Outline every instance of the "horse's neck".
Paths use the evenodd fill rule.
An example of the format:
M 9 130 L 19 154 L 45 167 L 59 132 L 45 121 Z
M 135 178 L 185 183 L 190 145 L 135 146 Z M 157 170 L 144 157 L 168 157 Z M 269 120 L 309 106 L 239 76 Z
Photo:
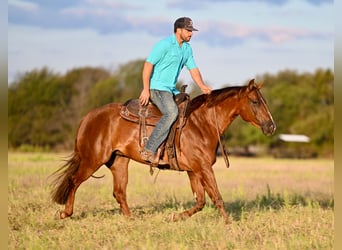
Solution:
M 236 100 L 231 99 L 232 101 L 228 100 L 224 100 L 216 104 L 209 107 L 207 105 L 203 105 L 196 110 L 192 115 L 195 119 L 200 121 L 199 127 L 207 126 L 211 127 L 214 133 L 217 133 L 217 127 L 221 135 L 226 130 L 232 122 L 238 115 L 238 109 Z M 191 115 L 189 118 L 191 119 Z
M 237 105 L 231 105 L 223 106 L 221 105 L 216 107 L 217 121 L 220 133 L 223 134 L 225 131 L 235 119 L 238 115 L 238 109 Z

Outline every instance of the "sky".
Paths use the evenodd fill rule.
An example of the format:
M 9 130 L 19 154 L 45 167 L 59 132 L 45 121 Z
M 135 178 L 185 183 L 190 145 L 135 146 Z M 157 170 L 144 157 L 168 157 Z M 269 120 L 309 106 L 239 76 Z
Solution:
M 63 74 L 72 69 L 86 66 L 103 67 L 113 72 L 120 66 L 137 59 L 146 59 L 156 41 L 173 34 L 173 23 L 178 17 L 188 16 L 193 20 L 194 26 L 200 31 L 194 32 L 190 43 L 192 47 L 196 63 L 199 68 L 206 83 L 216 89 L 225 85 L 240 85 L 265 73 L 275 74 L 284 70 L 295 70 L 300 73 L 305 72 L 314 72 L 317 68 L 334 69 L 334 0 L 161 0 L 157 1 L 129 0 L 60 0 L 56 1 L 38 0 L 8 0 L 8 78 L 9 84 L 26 72 L 47 67 L 54 72 Z M 192 82 L 189 72 L 184 67 L 179 79 L 187 83 Z

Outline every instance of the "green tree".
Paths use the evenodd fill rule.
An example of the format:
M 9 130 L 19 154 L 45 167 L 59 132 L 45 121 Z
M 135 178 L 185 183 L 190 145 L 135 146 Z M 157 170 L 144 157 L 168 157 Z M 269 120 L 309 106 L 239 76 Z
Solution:
M 144 61 L 145 60 L 136 60 L 123 65 L 122 65 L 116 73 L 117 76 L 119 81 L 119 85 L 117 89 L 119 93 L 116 102 L 124 102 L 130 99 L 137 98 L 138 98 L 141 92 L 143 87 L 142 78 L 142 72 Z
M 88 102 L 86 105 L 88 110 L 102 106 L 120 99 L 120 91 L 117 89 L 119 85 L 119 80 L 117 76 L 111 76 L 111 77 L 101 80 L 94 85 L 89 91 L 89 95 Z
M 243 147 L 248 150 L 248 145 L 266 145 L 268 148 L 276 139 L 278 134 L 284 133 L 297 134 L 305 134 L 311 138 L 310 146 L 318 155 L 329 155 L 333 154 L 333 126 L 334 122 L 333 91 L 333 82 L 334 78 L 331 70 L 318 69 L 313 73 L 304 73 L 300 74 L 295 71 L 288 70 L 282 71 L 275 75 L 265 74 L 257 78 L 257 82 L 263 82 L 265 83 L 261 91 L 266 100 L 277 126 L 277 130 L 275 135 L 271 137 L 266 137 L 259 131 L 253 128 L 247 128 L 251 125 L 239 121 L 235 121 L 226 133 L 226 144 L 231 147 Z
M 142 69 L 144 60 L 135 60 L 121 66 L 114 72 L 99 68 L 88 67 L 72 69 L 64 75 L 54 73 L 48 69 L 33 70 L 22 75 L 8 87 L 8 125 L 9 129 L 8 138 L 10 147 L 19 147 L 24 144 L 29 144 L 34 146 L 71 149 L 74 143 L 75 134 L 81 119 L 90 110 L 112 102 L 122 103 L 130 99 L 139 97 L 142 89 Z M 289 70 L 281 71 L 276 74 L 266 74 L 256 77 L 256 83 L 265 82 L 261 91 L 266 100 L 277 125 L 276 135 L 269 137 L 264 136 L 262 132 L 238 118 L 226 132 L 224 142 L 230 152 L 235 148 L 243 148 L 247 154 L 250 146 L 258 146 L 269 147 L 274 145 L 274 141 L 279 133 L 305 134 L 311 138 L 310 144 L 319 155 L 332 155 L 334 139 L 334 73 L 330 70 L 318 69 L 313 73 L 300 73 Z M 192 98 L 202 93 L 195 84 L 188 87 L 187 91 Z M 177 82 L 178 89 L 183 83 Z
M 70 103 L 71 98 L 70 91 L 70 87 L 62 81 L 59 75 L 53 73 L 46 68 L 41 70 L 37 70 L 24 74 L 20 80 L 11 84 L 8 90 L 8 98 L 9 130 L 8 138 L 10 147 L 17 147 L 23 144 L 29 144 L 37 146 L 45 146 L 52 147 L 63 141 L 63 129 L 65 125 L 63 121 L 63 111 Z

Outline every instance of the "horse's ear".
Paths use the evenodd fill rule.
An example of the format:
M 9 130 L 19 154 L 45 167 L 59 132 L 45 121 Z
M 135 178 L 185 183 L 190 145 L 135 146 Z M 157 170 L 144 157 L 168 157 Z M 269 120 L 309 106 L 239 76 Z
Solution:
M 256 87 L 260 90 L 262 87 L 264 83 L 259 83 Z
M 251 91 L 253 88 L 255 83 L 255 79 L 251 79 L 249 82 L 248 87 L 248 91 Z

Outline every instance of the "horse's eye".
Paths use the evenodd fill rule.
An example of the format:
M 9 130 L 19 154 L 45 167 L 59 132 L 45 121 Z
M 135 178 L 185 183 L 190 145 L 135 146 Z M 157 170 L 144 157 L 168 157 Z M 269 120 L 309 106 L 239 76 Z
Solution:
M 251 100 L 251 103 L 254 105 L 256 105 L 260 102 L 257 100 Z

